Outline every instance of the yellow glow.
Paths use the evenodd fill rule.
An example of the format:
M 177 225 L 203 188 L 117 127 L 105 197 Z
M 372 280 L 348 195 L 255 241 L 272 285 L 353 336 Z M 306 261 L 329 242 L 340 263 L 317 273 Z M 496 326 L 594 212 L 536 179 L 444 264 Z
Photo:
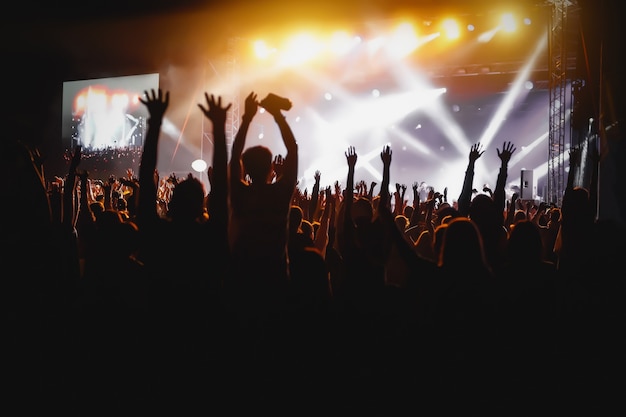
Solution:
M 447 38 L 451 40 L 460 38 L 460 31 L 459 26 L 457 21 L 451 18 L 446 18 L 448 19 L 443 20 L 441 25 L 444 32 Z
M 506 32 L 512 32 L 516 30 L 516 22 L 514 17 L 512 13 L 506 13 L 502 15 L 501 20 L 501 28 Z
M 275 48 L 271 48 L 267 45 L 265 41 L 261 40 L 258 40 L 253 43 L 253 47 L 254 51 L 256 57 L 260 59 L 267 59 L 272 53 L 276 51 L 276 49 Z
M 496 28 L 491 30 L 487 32 L 482 33 L 478 38 L 478 42 L 485 43 L 486 43 L 492 40 L 492 39 L 498 31 L 500 29 Z
M 282 52 L 282 63 L 288 65 L 296 65 L 310 60 L 317 56 L 322 51 L 323 47 L 321 43 L 311 34 L 299 34 L 288 40 Z
M 357 42 L 355 37 L 351 36 L 345 31 L 336 31 L 331 35 L 329 48 L 334 54 L 338 55 L 342 55 L 348 52 Z
M 418 45 L 418 38 L 413 25 L 409 23 L 403 23 L 396 27 L 388 47 L 391 54 L 396 57 L 403 57 L 413 52 Z

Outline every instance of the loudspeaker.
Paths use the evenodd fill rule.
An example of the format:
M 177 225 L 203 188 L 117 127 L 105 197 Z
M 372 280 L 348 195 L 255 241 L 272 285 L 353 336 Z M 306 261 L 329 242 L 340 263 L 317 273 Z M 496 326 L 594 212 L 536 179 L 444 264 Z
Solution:
M 525 200 L 530 200 L 534 199 L 534 194 L 533 192 L 534 188 L 533 177 L 533 170 L 521 170 L 520 199 Z

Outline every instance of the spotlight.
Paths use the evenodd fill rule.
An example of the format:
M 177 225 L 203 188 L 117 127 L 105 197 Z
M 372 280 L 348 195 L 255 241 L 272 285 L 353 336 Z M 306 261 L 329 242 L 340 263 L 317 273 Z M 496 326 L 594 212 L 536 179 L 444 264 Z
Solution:
M 201 159 L 196 159 L 198 160 L 193 161 L 191 165 L 192 169 L 197 172 L 200 173 L 205 171 L 206 170 L 208 166 L 206 162 L 205 161 Z

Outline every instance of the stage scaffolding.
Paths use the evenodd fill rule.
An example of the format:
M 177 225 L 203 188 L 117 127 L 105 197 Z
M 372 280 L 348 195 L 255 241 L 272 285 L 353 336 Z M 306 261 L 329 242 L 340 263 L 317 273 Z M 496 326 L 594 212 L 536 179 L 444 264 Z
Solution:
M 551 14 L 549 22 L 549 112 L 547 194 L 546 201 L 560 206 L 565 189 L 566 183 L 565 165 L 566 141 L 567 136 L 571 137 L 571 122 L 572 116 L 569 104 L 573 103 L 573 91 L 569 82 L 576 68 L 576 40 L 575 31 L 578 8 L 573 0 L 547 0 Z

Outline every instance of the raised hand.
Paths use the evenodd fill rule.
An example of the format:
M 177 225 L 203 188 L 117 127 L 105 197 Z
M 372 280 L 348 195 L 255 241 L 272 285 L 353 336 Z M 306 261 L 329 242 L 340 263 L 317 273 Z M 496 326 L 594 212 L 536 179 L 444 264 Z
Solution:
M 391 149 L 389 145 L 385 145 L 381 154 L 381 159 L 384 165 L 390 165 L 392 157 L 392 153 Z
M 480 142 L 476 143 L 476 144 L 472 145 L 470 152 L 469 157 L 470 162 L 474 162 L 481 157 L 484 152 L 484 150 L 481 145 Z
M 435 195 L 435 191 L 434 188 L 430 188 L 428 191 L 427 197 L 427 201 L 429 201 L 433 200 Z
M 151 118 L 162 119 L 165 112 L 169 104 L 169 91 L 163 93 L 161 89 L 158 89 L 158 92 L 153 89 L 149 92 L 147 91 L 143 92 L 146 98 L 139 97 L 139 101 L 144 104 L 147 108 L 149 112 Z
M 333 198 L 332 190 L 330 186 L 327 186 L 324 190 L 325 197 L 325 201 L 328 202 Z
M 283 174 L 284 170 L 284 159 L 282 155 L 280 154 L 276 154 L 273 160 L 273 168 L 276 178 L 278 178 Z
M 569 162 L 571 166 L 580 166 L 581 160 L 581 151 L 580 149 L 576 147 L 572 147 L 569 151 Z
M 364 180 L 360 180 L 357 187 L 360 196 L 367 196 L 368 190 L 366 182 Z
M 207 105 L 206 107 L 199 103 L 198 106 L 206 117 L 212 121 L 214 125 L 219 126 L 225 125 L 228 110 L 232 107 L 232 102 L 225 106 L 222 106 L 222 99 L 220 95 L 216 100 L 215 95 L 206 93 L 204 94 Z
M 350 168 L 354 168 L 356 164 L 357 160 L 357 155 L 354 146 L 350 146 L 346 152 L 345 154 L 347 161 L 348 165 Z
M 316 183 L 319 183 L 321 178 L 321 172 L 318 170 L 316 170 L 314 174 L 314 179 Z
M 81 182 L 86 182 L 89 177 L 89 172 L 86 170 L 79 170 L 78 169 L 77 174 Z
M 497 150 L 497 154 L 500 159 L 503 163 L 508 163 L 512 155 L 515 151 L 516 149 L 512 143 L 510 142 L 504 142 L 502 151 L 501 152 L 498 148 Z
M 255 115 L 258 109 L 259 104 L 257 100 L 257 94 L 253 92 L 251 92 L 246 98 L 245 100 L 244 115 L 251 118 Z
M 69 172 L 71 173 L 75 173 L 78 166 L 80 164 L 82 152 L 82 146 L 77 144 L 72 155 Z

